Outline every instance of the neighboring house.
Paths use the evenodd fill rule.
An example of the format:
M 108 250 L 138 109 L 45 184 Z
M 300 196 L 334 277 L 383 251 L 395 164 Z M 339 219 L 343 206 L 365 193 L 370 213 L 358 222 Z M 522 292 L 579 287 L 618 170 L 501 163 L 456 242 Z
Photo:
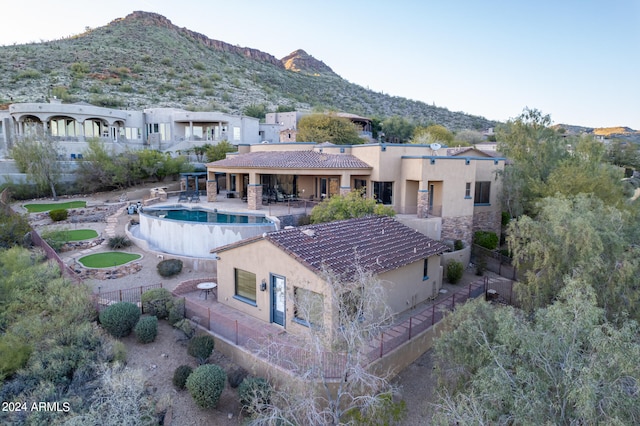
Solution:
M 470 244 L 474 230 L 488 230 L 500 233 L 501 208 L 498 196 L 501 190 L 500 171 L 504 169 L 505 159 L 474 149 L 467 150 L 450 155 L 425 145 L 401 144 L 367 144 L 348 146 L 325 143 L 280 143 L 276 144 L 239 145 L 239 153 L 228 155 L 226 159 L 208 164 L 207 196 L 209 201 L 216 201 L 220 176 L 226 179 L 226 188 L 242 193 L 247 199 L 248 209 L 259 210 L 263 204 L 291 199 L 318 200 L 364 188 L 365 196 L 392 207 L 406 223 L 435 239 L 455 240 L 460 239 Z
M 402 313 L 437 295 L 442 283 L 442 269 L 439 255 L 449 248 L 402 224 L 393 218 L 375 216 L 300 227 L 272 232 L 256 238 L 245 240 L 217 249 L 218 301 L 263 321 L 277 324 L 294 333 L 300 332 L 311 323 L 330 321 L 336 316 L 330 311 L 332 304 L 328 298 L 332 296 L 323 272 L 329 270 L 347 279 L 352 278 L 357 265 L 365 270 L 370 271 L 384 284 L 388 305 L 394 313 Z M 306 300 L 316 300 L 323 308 L 323 314 L 309 319 L 295 303 L 303 294 Z
M 58 141 L 62 150 L 61 155 L 68 159 L 77 159 L 87 148 L 87 140 L 97 138 L 116 152 L 121 152 L 128 148 L 139 149 L 150 148 L 165 151 L 173 151 L 186 150 L 206 143 L 213 144 L 225 140 L 235 144 L 250 144 L 262 142 L 266 138 L 278 138 L 279 127 L 267 126 L 261 130 L 258 118 L 215 112 L 195 112 L 172 108 L 150 108 L 142 111 L 113 109 L 94 106 L 86 103 L 65 104 L 53 99 L 50 103 L 12 103 L 7 111 L 0 111 L 0 156 L 6 157 L 12 145 L 27 136 L 42 133 Z
M 296 142 L 296 138 L 299 120 L 305 115 L 312 114 L 310 113 L 291 111 L 293 112 L 267 113 L 265 119 L 265 124 L 270 125 L 276 125 L 280 126 L 280 137 L 279 142 Z M 355 125 L 359 132 L 359 136 L 368 140 L 372 140 L 372 123 L 371 119 L 353 114 L 347 113 L 339 112 L 334 115 L 350 120 Z

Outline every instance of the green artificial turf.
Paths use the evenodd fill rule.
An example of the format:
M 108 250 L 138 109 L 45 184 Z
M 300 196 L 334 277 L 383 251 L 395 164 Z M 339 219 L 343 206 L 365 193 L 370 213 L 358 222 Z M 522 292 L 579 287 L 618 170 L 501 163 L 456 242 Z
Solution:
M 104 268 L 118 266 L 132 261 L 141 258 L 141 255 L 121 252 L 105 252 L 85 256 L 77 260 L 86 267 L 97 268 Z
M 82 208 L 86 207 L 86 201 L 69 201 L 71 202 L 55 203 L 31 204 L 25 204 L 23 208 L 26 208 L 29 213 L 36 213 L 48 211 L 56 209 Z
M 75 229 L 70 231 L 60 231 L 61 238 L 67 241 L 77 241 L 90 240 L 98 236 L 98 232 L 91 229 Z

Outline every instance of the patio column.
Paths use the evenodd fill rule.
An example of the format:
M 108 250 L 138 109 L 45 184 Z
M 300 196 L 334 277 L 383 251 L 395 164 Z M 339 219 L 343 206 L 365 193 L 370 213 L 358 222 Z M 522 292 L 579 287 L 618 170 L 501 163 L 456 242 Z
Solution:
M 351 187 L 350 176 L 348 173 L 344 173 L 341 175 L 340 188 L 340 195 L 343 196 L 347 195 L 351 191 Z
M 429 189 L 419 189 L 417 197 L 417 218 L 427 218 L 429 209 Z
M 207 197 L 207 201 L 210 202 L 215 202 L 217 199 L 217 181 L 215 178 L 212 180 L 207 180 L 206 185 Z
M 262 205 L 262 186 L 259 178 L 259 174 L 252 171 L 249 175 L 249 183 L 247 187 L 247 208 L 251 210 L 259 210 Z

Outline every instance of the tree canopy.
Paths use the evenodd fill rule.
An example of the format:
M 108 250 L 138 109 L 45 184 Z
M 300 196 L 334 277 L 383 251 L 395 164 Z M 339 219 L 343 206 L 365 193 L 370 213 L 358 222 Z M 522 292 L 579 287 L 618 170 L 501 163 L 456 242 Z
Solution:
M 320 143 L 325 142 L 329 142 L 340 145 L 347 145 L 360 144 L 365 143 L 363 139 L 359 137 L 359 130 L 349 119 L 332 114 L 317 113 L 304 116 L 299 120 L 297 134 L 296 138 L 298 142 L 315 142 Z
M 51 193 L 54 200 L 58 199 L 56 190 L 56 186 L 59 182 L 62 171 L 62 164 L 59 160 L 59 152 L 61 151 L 58 143 L 50 138 L 45 137 L 41 130 L 34 135 L 26 137 L 14 145 L 11 149 L 11 154 L 21 172 L 26 174 L 36 185 L 40 189 L 48 189 Z
M 354 190 L 345 195 L 333 196 L 316 205 L 311 212 L 311 223 L 321 223 L 360 217 L 368 215 L 395 216 L 395 212 L 391 207 L 376 203 L 375 199 L 366 198 L 361 190 Z

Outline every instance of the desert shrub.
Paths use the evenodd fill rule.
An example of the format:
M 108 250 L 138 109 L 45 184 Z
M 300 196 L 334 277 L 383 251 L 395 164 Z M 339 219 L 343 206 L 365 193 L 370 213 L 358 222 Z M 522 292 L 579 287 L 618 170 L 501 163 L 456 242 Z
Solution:
M 213 351 L 214 347 L 214 339 L 209 335 L 200 335 L 192 338 L 189 342 L 187 350 L 188 354 L 194 357 L 201 365 L 206 363 L 206 361 L 209 357 Z
M 164 277 L 170 277 L 178 274 L 181 272 L 183 265 L 182 261 L 178 259 L 166 259 L 158 263 L 157 268 L 159 274 Z
M 498 245 L 499 239 L 496 233 L 489 231 L 478 231 L 474 233 L 474 243 L 490 250 L 496 249 Z
M 464 247 L 464 243 L 462 242 L 463 241 L 458 239 L 454 241 L 454 251 L 462 250 Z
M 57 231 L 44 231 L 41 235 L 42 239 L 44 239 L 54 251 L 59 252 L 67 241 L 66 235 L 65 231 L 61 231 L 55 230 Z
M 509 212 L 502 212 L 501 215 L 501 224 L 504 228 L 505 227 L 509 224 L 511 220 L 511 214 L 510 216 Z
M 186 382 L 186 386 L 197 405 L 203 408 L 213 408 L 217 406 L 221 394 L 224 389 L 226 380 L 226 374 L 220 366 L 212 364 L 209 364 L 200 366 L 189 375 Z
M 127 357 L 127 351 L 126 347 L 124 343 L 120 341 L 114 341 L 112 349 L 112 362 L 116 363 L 125 364 Z
M 237 388 L 243 381 L 246 377 L 247 377 L 248 373 L 244 368 L 240 367 L 235 369 L 229 374 L 228 379 L 229 385 L 233 388 Z
M 140 317 L 140 310 L 135 304 L 128 302 L 119 302 L 105 308 L 99 315 L 100 324 L 112 335 L 117 338 L 124 337 L 130 334 Z
M 140 318 L 134 328 L 134 332 L 136 336 L 138 342 L 143 343 L 150 343 L 154 341 L 157 335 L 158 331 L 158 318 L 155 316 L 145 316 Z
M 195 333 L 195 327 L 190 321 L 186 319 L 182 319 L 175 323 L 174 326 L 177 330 L 181 332 L 183 337 L 186 339 L 191 339 Z
M 167 319 L 173 304 L 173 298 L 171 294 L 167 289 L 161 288 L 156 288 L 145 291 L 141 296 L 142 309 L 144 313 L 155 316 L 159 319 Z
M 120 235 L 115 235 L 117 236 L 110 237 L 108 241 L 108 244 L 111 249 L 122 249 L 131 246 L 132 242 L 126 236 Z
M 262 411 L 262 407 L 270 403 L 272 389 L 270 384 L 263 378 L 245 378 L 238 388 L 239 399 L 243 409 L 250 415 L 258 414 Z
M 25 366 L 31 353 L 31 347 L 27 344 L 21 341 L 18 337 L 11 334 L 4 334 L 0 336 L 0 384 L 4 378 L 10 376 L 19 369 Z
M 174 373 L 172 381 L 174 385 L 177 389 L 182 390 L 185 388 L 187 380 L 189 376 L 193 371 L 192 367 L 187 365 L 182 365 L 177 367 Z
M 49 217 L 50 217 L 52 221 L 56 222 L 66 220 L 68 217 L 68 211 L 65 209 L 56 209 L 49 211 Z
M 184 319 L 185 305 L 185 300 L 181 298 L 174 298 L 173 302 L 169 311 L 168 320 L 170 324 L 175 326 L 175 324 Z
M 447 279 L 451 284 L 455 284 L 459 282 L 463 276 L 464 268 L 461 262 L 452 260 L 447 264 L 446 271 L 446 275 Z

